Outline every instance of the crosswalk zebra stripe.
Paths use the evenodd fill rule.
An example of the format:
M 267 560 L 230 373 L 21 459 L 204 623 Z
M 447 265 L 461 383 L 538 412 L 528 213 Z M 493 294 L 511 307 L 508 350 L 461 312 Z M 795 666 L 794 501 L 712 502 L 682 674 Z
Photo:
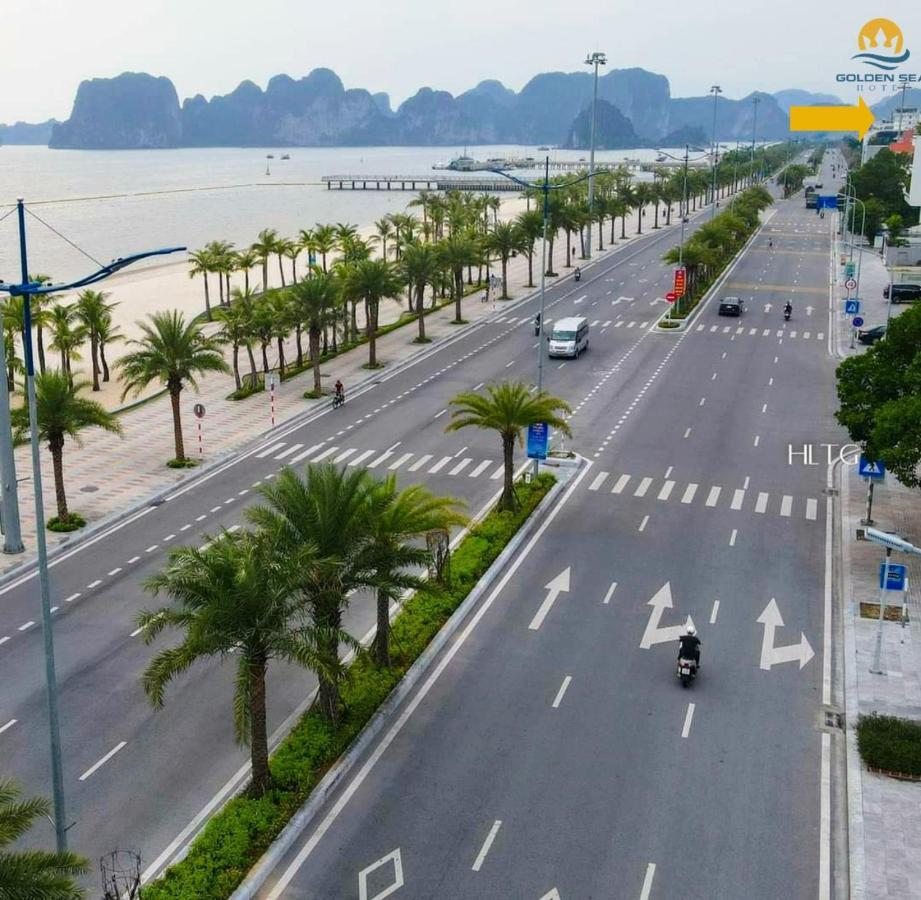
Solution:
M 699 485 L 695 483 L 690 483 L 686 489 L 682 497 L 681 502 L 685 504 L 691 503 Z
M 318 443 L 313 445 L 307 449 L 302 451 L 288 461 L 289 465 L 293 465 L 302 461 L 308 457 L 322 446 L 322 443 Z
M 731 509 L 736 510 L 740 510 L 744 501 L 745 491 L 741 489 L 735 489 L 733 497 L 730 506 Z
M 409 467 L 409 471 L 414 472 L 423 466 L 430 460 L 434 457 L 430 454 L 426 454 L 421 457 Z
M 394 455 L 392 450 L 388 450 L 383 453 L 374 460 L 368 463 L 367 467 L 370 468 L 376 467 L 384 462 Z
M 261 452 L 256 454 L 256 458 L 260 459 L 265 458 L 270 455 L 281 449 L 286 443 L 282 441 L 270 446 Z
M 399 468 L 406 462 L 415 454 L 412 453 L 405 453 L 392 463 L 389 467 L 390 470 L 394 470 Z
M 600 472 L 589 486 L 589 490 L 596 491 L 600 488 L 601 484 L 605 481 L 609 474 L 608 472 Z
M 806 506 L 806 518 L 811 520 L 815 520 L 817 516 L 817 501 L 814 499 L 808 499 Z
M 634 493 L 634 497 L 644 497 L 649 487 L 652 482 L 652 478 L 648 477 L 644 477 L 641 481 Z
M 477 466 L 470 472 L 468 477 L 473 478 L 477 477 L 487 468 L 491 465 L 492 461 L 487 459 L 482 462 Z
M 666 480 L 658 495 L 658 500 L 663 501 L 668 500 L 669 497 L 674 487 L 675 482 L 671 480 Z
M 721 486 L 712 486 L 707 497 L 705 504 L 708 507 L 715 507 L 721 492 Z
M 274 457 L 277 460 L 281 460 L 294 453 L 304 446 L 301 442 L 293 444 L 281 453 Z
M 503 477 L 505 472 L 505 468 L 504 464 L 501 464 L 490 477 L 491 480 L 497 480 Z
M 458 474 L 472 462 L 472 458 L 464 458 L 456 465 L 449 471 L 449 475 L 453 476 Z
M 350 460 L 348 464 L 350 466 L 356 466 L 360 465 L 363 461 L 372 455 L 377 451 L 373 450 L 367 450 Z
M 346 460 L 357 452 L 357 448 L 348 448 L 341 453 L 335 458 L 334 463 L 339 464 Z
M 325 459 L 335 453 L 339 448 L 335 446 L 328 448 L 314 458 L 313 462 L 319 462 Z
M 764 492 L 759 492 L 754 511 L 760 514 L 764 514 L 766 511 L 769 494 Z
M 435 474 L 441 471 L 454 457 L 452 456 L 446 456 L 428 470 L 428 474 Z
M 626 485 L 629 481 L 631 476 L 622 474 L 612 489 L 611 493 L 618 494 L 622 492 Z
M 782 499 L 780 511 L 780 516 L 789 517 L 791 513 L 792 503 L 792 496 L 788 495 L 784 495 Z

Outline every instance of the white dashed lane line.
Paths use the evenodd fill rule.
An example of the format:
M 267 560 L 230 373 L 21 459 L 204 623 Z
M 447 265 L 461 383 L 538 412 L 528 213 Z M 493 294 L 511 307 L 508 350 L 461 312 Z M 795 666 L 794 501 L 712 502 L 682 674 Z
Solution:
M 17 723 L 17 719 L 13 718 L 0 727 L 0 734 L 2 734 Z
M 111 750 L 82 774 L 79 778 L 80 781 L 85 781 L 90 777 L 100 768 L 126 746 L 127 742 L 121 741 Z

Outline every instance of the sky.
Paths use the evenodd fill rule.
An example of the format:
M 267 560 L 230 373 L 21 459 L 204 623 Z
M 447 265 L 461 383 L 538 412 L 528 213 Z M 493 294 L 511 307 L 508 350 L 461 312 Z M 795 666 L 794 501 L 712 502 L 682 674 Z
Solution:
M 181 100 L 200 92 L 208 97 L 229 92 L 245 78 L 263 87 L 271 76 L 282 72 L 298 78 L 317 66 L 333 68 L 347 86 L 389 93 L 394 107 L 424 85 L 460 94 L 485 78 L 496 78 L 517 91 L 539 71 L 578 71 L 588 51 L 604 50 L 611 68 L 639 66 L 668 76 L 673 96 L 703 95 L 717 82 L 729 98 L 795 87 L 856 99 L 855 90 L 835 83 L 834 73 L 847 69 L 860 26 L 880 15 L 898 22 L 917 63 L 905 63 L 921 76 L 921 5 L 914 0 L 895 0 L 879 7 L 864 0 L 748 0 L 597 0 L 572 4 L 552 0 L 248 0 L 4 0 L 0 10 L 0 122 L 67 117 L 80 80 L 113 76 L 129 70 L 171 77 Z

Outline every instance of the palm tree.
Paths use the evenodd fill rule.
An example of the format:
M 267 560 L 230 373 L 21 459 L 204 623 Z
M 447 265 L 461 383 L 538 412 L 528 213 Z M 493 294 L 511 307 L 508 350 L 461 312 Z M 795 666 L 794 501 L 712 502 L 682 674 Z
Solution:
M 313 372 L 314 386 L 313 392 L 316 397 L 321 397 L 322 391 L 320 364 L 320 339 L 322 331 L 330 320 L 336 310 L 337 288 L 333 275 L 318 273 L 312 278 L 294 285 L 290 290 L 292 302 L 296 309 L 300 320 L 306 325 L 308 336 L 308 354 Z
M 425 333 L 424 294 L 426 285 L 434 283 L 441 271 L 441 266 L 438 254 L 433 245 L 415 242 L 405 246 L 400 262 L 400 269 L 402 276 L 415 294 L 414 308 L 417 316 L 418 328 L 417 342 L 422 343 L 427 341 Z
M 206 247 L 211 258 L 212 271 L 218 274 L 219 292 L 219 301 L 222 306 L 229 302 L 230 286 L 229 280 L 231 272 L 235 269 L 235 256 L 232 242 L 215 240 L 208 243 Z M 225 278 L 226 280 L 226 293 L 225 290 Z
M 528 259 L 528 280 L 527 287 L 534 287 L 533 280 L 533 257 L 537 240 L 541 238 L 543 233 L 543 216 L 541 211 L 535 210 L 528 210 L 518 215 L 516 222 L 523 239 L 523 250 L 526 254 Z
M 260 259 L 257 253 L 251 247 L 240 251 L 235 254 L 235 267 L 236 271 L 242 271 L 244 275 L 244 291 L 249 294 L 250 288 L 249 275 L 252 268 L 259 263 Z
M 401 281 L 393 264 L 381 259 L 365 259 L 347 267 L 344 276 L 344 289 L 347 296 L 363 300 L 365 312 L 366 328 L 369 344 L 369 355 L 368 368 L 377 368 L 376 339 L 380 301 L 386 299 L 399 299 L 402 285 Z
M 204 334 L 200 323 L 193 321 L 187 324 L 181 311 L 172 310 L 150 314 L 147 322 L 138 322 L 143 338 L 129 342 L 139 348 L 118 361 L 125 383 L 122 399 L 132 392 L 138 394 L 152 382 L 159 381 L 166 386 L 171 398 L 176 462 L 181 464 L 186 461 L 181 424 L 180 395 L 187 382 L 197 389 L 196 375 L 211 372 L 230 373 L 230 368 L 221 355 L 219 341 Z
M 54 294 L 36 294 L 31 296 L 31 316 L 33 325 L 36 330 L 36 347 L 40 373 L 44 372 L 46 367 L 43 337 L 43 330 L 48 321 L 48 309 L 55 301 Z M 30 283 L 51 284 L 51 276 L 41 273 L 29 276 Z
M 23 801 L 19 799 L 21 790 L 10 780 L 0 780 L 0 897 L 16 900 L 80 900 L 86 895 L 74 880 L 88 872 L 88 865 L 85 859 L 71 852 L 54 852 L 35 850 L 8 851 L 2 848 L 15 844 L 31 827 L 33 819 L 50 817 L 51 804 L 43 798 L 35 798 Z
M 272 482 L 259 488 L 265 504 L 247 509 L 247 517 L 274 546 L 278 555 L 297 554 L 305 547 L 313 551 L 310 565 L 297 566 L 288 589 L 296 593 L 308 616 L 315 635 L 319 708 L 322 716 L 334 725 L 339 723 L 342 710 L 340 687 L 345 672 L 338 653 L 341 645 L 358 650 L 359 645 L 342 627 L 343 615 L 353 591 L 373 586 L 374 568 L 370 550 L 371 502 L 375 489 L 375 481 L 366 469 L 339 468 L 332 463 L 308 466 L 305 476 L 285 467 Z
M 203 279 L 205 296 L 206 314 L 207 319 L 211 321 L 212 317 L 210 300 L 208 276 L 210 272 L 214 271 L 213 265 L 214 261 L 211 251 L 206 247 L 189 253 L 189 260 L 192 264 L 189 273 L 189 278 L 193 278 L 198 275 L 202 275 Z
M 328 273 L 327 258 L 328 254 L 335 249 L 337 241 L 335 227 L 331 225 L 320 225 L 318 224 L 313 234 L 317 252 L 321 255 L 323 272 Z
M 503 285 L 501 299 L 509 299 L 507 288 L 507 269 L 508 261 L 513 253 L 525 250 L 528 241 L 515 222 L 503 222 L 495 225 L 492 232 L 486 237 L 486 247 L 499 255 L 501 261 Z
M 183 630 L 181 643 L 156 654 L 143 673 L 143 687 L 154 708 L 163 708 L 166 684 L 201 660 L 237 651 L 233 707 L 234 728 L 238 744 L 249 744 L 252 773 L 249 795 L 260 798 L 271 786 L 266 709 L 266 676 L 270 660 L 293 662 L 313 670 L 324 670 L 319 652 L 320 636 L 301 610 L 299 599 L 289 586 L 298 574 L 310 569 L 313 555 L 309 545 L 288 546 L 282 554 L 264 537 L 246 532 L 224 533 L 203 548 L 182 547 L 171 551 L 167 568 L 145 581 L 144 588 L 157 596 L 161 591 L 170 596 L 176 605 L 142 612 L 137 620 L 148 645 L 167 627 Z
M 92 388 L 94 392 L 101 390 L 99 379 L 102 369 L 99 359 L 100 331 L 104 327 L 104 320 L 115 304 L 106 303 L 106 294 L 102 292 L 88 289 L 81 292 L 78 296 L 75 311 L 77 321 L 82 325 L 89 338 L 91 348 Z
M 462 392 L 450 402 L 455 408 L 446 431 L 455 431 L 468 426 L 497 431 L 501 438 L 505 471 L 503 493 L 499 503 L 499 509 L 512 510 L 518 505 L 514 489 L 514 449 L 516 441 L 521 444 L 523 430 L 534 424 L 542 423 L 558 429 L 570 437 L 571 430 L 566 419 L 557 412 L 572 413 L 569 405 L 561 399 L 543 392 L 532 394 L 523 382 L 504 382 L 496 385 L 487 385 L 485 396 L 475 392 Z
M 272 326 L 270 335 L 276 340 L 279 374 L 283 379 L 285 367 L 284 343 L 290 332 L 290 318 L 286 292 L 276 290 L 263 300 L 271 311 Z
M 240 390 L 242 383 L 239 368 L 239 348 L 246 345 L 250 352 L 252 373 L 255 380 L 255 363 L 252 357 L 250 312 L 247 304 L 240 299 L 242 295 L 239 288 L 235 288 L 231 305 L 218 311 L 217 316 L 222 326 L 216 337 L 223 342 L 230 344 L 232 349 L 232 367 L 236 389 Z
M 15 361 L 15 348 L 17 338 L 24 343 L 25 313 L 23 296 L 10 296 L 3 302 L 0 314 L 5 332 L 5 340 L 8 358 L 7 366 L 8 383 L 10 392 L 15 388 L 14 377 L 16 369 Z
M 103 373 L 103 382 L 106 383 L 110 381 L 110 373 L 105 354 L 105 347 L 108 345 L 124 339 L 118 328 L 114 326 L 111 313 L 107 311 L 103 316 L 97 325 L 99 344 L 99 355 Z
M 61 360 L 61 368 L 72 380 L 72 362 L 81 358 L 78 348 L 82 345 L 86 338 L 86 329 L 81 325 L 76 325 L 76 310 L 74 305 L 70 304 L 58 303 L 49 312 L 49 327 L 52 334 L 50 349 L 60 352 Z
M 383 217 L 374 223 L 376 231 L 376 238 L 380 241 L 382 249 L 382 258 L 386 260 L 388 255 L 387 250 L 387 241 L 393 234 L 393 224 L 388 217 Z
M 256 241 L 252 244 L 251 249 L 255 254 L 262 267 L 262 292 L 268 290 L 268 261 L 271 255 L 276 252 L 276 247 L 279 239 L 277 230 L 273 229 L 264 229 L 258 233 Z
M 417 589 L 423 586 L 423 580 L 408 570 L 430 563 L 431 553 L 416 542 L 431 531 L 445 531 L 452 526 L 463 524 L 467 519 L 456 510 L 459 502 L 447 497 L 436 497 L 421 485 L 413 485 L 399 492 L 395 475 L 389 475 L 385 480 L 377 483 L 371 505 L 371 547 L 374 575 L 373 580 L 376 591 L 377 625 L 373 648 L 376 664 L 383 669 L 390 666 L 389 636 L 390 632 L 390 606 L 406 589 Z
M 452 278 L 452 292 L 455 305 L 455 323 L 459 324 L 463 322 L 462 314 L 463 282 L 463 270 L 465 266 L 474 264 L 478 257 L 477 247 L 473 239 L 465 234 L 452 232 L 450 236 L 442 240 L 436 245 L 439 258 L 443 267 L 451 272 Z
M 292 283 L 297 282 L 297 260 L 303 248 L 299 241 L 285 240 L 283 246 L 282 255 L 290 261 L 292 265 Z
M 286 238 L 279 238 L 276 242 L 274 251 L 277 257 L 282 289 L 286 286 L 283 263 L 284 258 L 290 258 L 289 254 L 292 253 L 296 256 L 299 249 L 293 242 Z
M 261 295 L 250 307 L 250 322 L 253 336 L 259 341 L 260 345 L 263 364 L 263 373 L 269 373 L 269 367 L 267 349 L 273 337 L 274 315 L 273 308 L 267 297 Z
M 58 519 L 62 524 L 70 521 L 64 484 L 63 453 L 65 437 L 69 437 L 80 443 L 79 432 L 90 427 L 98 427 L 120 435 L 121 429 L 117 419 L 98 403 L 79 396 L 79 392 L 90 383 L 83 381 L 73 383 L 66 373 L 56 370 L 49 370 L 37 376 L 35 384 L 39 440 L 47 442 L 52 458 Z M 26 440 L 30 425 L 28 405 L 24 405 L 12 410 L 11 417 L 17 440 Z

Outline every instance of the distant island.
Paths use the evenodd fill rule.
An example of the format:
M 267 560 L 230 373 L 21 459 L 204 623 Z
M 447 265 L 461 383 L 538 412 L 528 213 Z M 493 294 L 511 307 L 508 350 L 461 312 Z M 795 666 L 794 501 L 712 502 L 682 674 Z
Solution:
M 393 110 L 387 93 L 345 88 L 337 73 L 320 67 L 297 81 L 286 75 L 273 76 L 264 90 L 251 81 L 243 81 L 232 93 L 207 99 L 200 94 L 181 102 L 170 79 L 137 72 L 81 82 L 68 121 L 50 124 L 48 146 L 61 149 L 143 149 L 184 147 L 297 146 L 312 147 L 414 145 L 461 146 L 467 144 L 549 144 L 584 149 L 588 144 L 592 78 L 588 72 L 538 74 L 517 93 L 494 80 L 486 80 L 458 96 L 425 86 Z M 707 143 L 712 132 L 712 97 L 673 98 L 667 77 L 638 68 L 610 70 L 599 78 L 599 111 L 595 145 L 603 149 Z M 718 141 L 752 140 L 753 97 L 759 97 L 757 132 L 759 141 L 789 138 L 787 110 L 790 97 L 810 96 L 806 92 L 788 91 L 777 94 L 757 93 L 737 100 L 718 98 L 717 133 Z M 33 127 L 36 135 L 45 135 L 45 125 Z

